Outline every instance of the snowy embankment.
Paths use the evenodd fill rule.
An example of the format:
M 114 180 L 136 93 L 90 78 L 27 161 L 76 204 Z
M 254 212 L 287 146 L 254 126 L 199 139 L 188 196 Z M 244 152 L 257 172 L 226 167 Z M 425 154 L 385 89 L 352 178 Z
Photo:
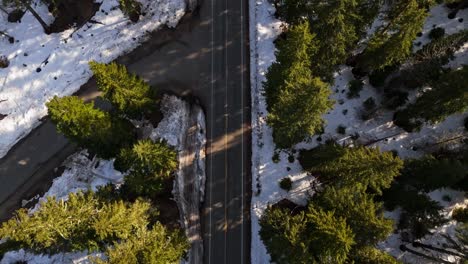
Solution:
M 185 0 L 139 0 L 143 5 L 143 9 L 146 15 L 141 17 L 138 23 L 132 23 L 122 13 L 117 0 L 103 0 L 100 9 L 92 19 L 98 23 L 88 23 L 77 30 L 73 28 L 60 33 L 46 35 L 40 25 L 28 11 L 19 23 L 8 23 L 6 15 L 0 11 L 0 30 L 14 37 L 16 41 L 11 45 L 5 37 L 0 37 L 0 55 L 8 58 L 10 65 L 4 69 L 0 69 L 0 158 L 4 156 L 11 147 L 40 123 L 40 119 L 47 114 L 45 103 L 55 95 L 60 96 L 70 95 L 77 91 L 92 75 L 88 65 L 88 61 L 109 62 L 121 55 L 134 49 L 147 38 L 147 33 L 156 30 L 165 24 L 174 28 L 185 12 Z M 35 10 L 51 24 L 52 18 L 44 4 L 38 4 Z
M 198 105 L 190 104 L 175 96 L 164 96 L 161 103 L 164 118 L 155 129 L 151 124 L 143 124 L 143 137 L 148 137 L 154 141 L 164 140 L 178 152 L 179 168 L 176 174 L 173 193 L 178 205 L 181 219 L 181 223 L 192 245 L 189 255 L 189 263 L 202 263 L 203 255 L 203 245 L 201 235 L 199 209 L 204 196 L 205 176 L 205 146 L 206 142 L 205 127 L 205 117 L 203 111 Z M 119 185 L 124 181 L 124 175 L 113 167 L 114 160 L 104 160 L 96 158 L 89 160 L 86 149 L 69 157 L 65 163 L 66 169 L 62 175 L 54 180 L 50 189 L 39 201 L 44 200 L 48 196 L 54 196 L 58 199 L 67 199 L 70 192 L 76 192 L 80 190 L 97 190 L 97 187 L 111 183 Z M 88 256 L 99 256 L 98 252 L 90 255 L 88 252 L 67 253 L 51 255 L 38 255 L 22 250 L 6 253 L 0 264 L 8 264 L 23 261 L 33 264 L 68 263 L 89 263 Z M 37 210 L 38 204 L 32 210 Z
M 164 96 L 162 103 L 162 110 L 164 118 L 156 129 L 151 133 L 150 138 L 154 140 L 161 138 L 165 140 L 178 151 L 179 163 L 179 168 L 174 186 L 174 196 L 181 214 L 181 223 L 191 244 L 188 263 L 203 263 L 203 242 L 201 233 L 200 214 L 200 203 L 203 202 L 206 177 L 205 170 L 205 158 L 206 132 L 205 117 L 203 111 L 199 105 L 188 103 L 174 96 Z
M 268 68 L 275 60 L 275 48 L 273 42 L 281 32 L 282 22 L 274 18 L 275 9 L 268 0 L 250 0 L 251 81 L 252 105 L 252 202 L 251 206 L 252 232 L 252 242 L 251 259 L 252 263 L 270 263 L 270 258 L 258 234 L 260 228 L 258 222 L 267 206 L 275 203 L 282 199 L 287 198 L 299 204 L 305 204 L 307 199 L 313 194 L 310 187 L 314 180 L 312 176 L 304 172 L 296 159 L 292 162 L 288 161 L 289 153 L 279 152 L 280 161 L 276 164 L 272 160 L 275 150 L 271 129 L 266 123 L 266 117 L 267 113 L 262 83 L 265 79 L 265 74 Z M 363 121 L 360 117 L 363 101 L 372 96 L 378 104 L 381 97 L 377 90 L 369 85 L 368 79 L 364 80 L 364 87 L 358 99 L 347 99 L 346 95 L 348 82 L 354 78 L 350 67 L 342 66 L 335 75 L 332 98 L 336 101 L 334 107 L 328 114 L 324 115 L 326 122 L 325 133 L 320 137 L 321 143 L 331 138 L 341 143 L 346 143 L 355 133 L 359 134 L 358 142 L 374 147 L 378 147 L 384 151 L 397 150 L 400 157 L 404 158 L 420 156 L 438 146 L 441 141 L 456 137 L 464 133 L 462 122 L 464 115 L 460 114 L 452 115 L 443 122 L 436 125 L 426 125 L 418 133 L 407 133 L 392 123 L 392 113 L 384 111 L 378 112 L 373 120 Z M 447 34 L 452 34 L 464 29 L 468 28 L 468 9 L 461 10 L 455 19 L 447 19 L 448 12 L 446 8 L 440 5 L 433 8 L 430 15 L 425 24 L 422 36 L 415 40 L 423 45 L 429 42 L 428 34 L 431 29 L 436 26 L 445 28 Z M 414 256 L 405 256 L 398 248 L 402 242 L 398 235 L 392 235 L 381 247 L 396 257 L 417 263 L 423 263 Z M 459 193 L 443 189 L 436 192 L 451 194 L 453 203 L 441 203 L 445 208 L 446 214 L 451 214 L 453 207 L 466 205 L 467 201 Z M 456 58 L 448 65 L 452 68 L 464 64 L 468 64 L 467 44 L 461 50 L 456 53 Z M 290 177 L 293 181 L 293 188 L 289 193 L 279 188 L 279 181 L 285 177 Z M 297 144 L 296 149 L 304 148 L 309 149 L 319 145 L 318 136 L 314 136 L 309 141 Z M 453 231 L 453 221 L 435 231 L 442 232 L 448 228 Z M 336 132 L 339 125 L 346 127 L 346 135 L 341 135 Z M 297 158 L 296 152 L 293 156 Z

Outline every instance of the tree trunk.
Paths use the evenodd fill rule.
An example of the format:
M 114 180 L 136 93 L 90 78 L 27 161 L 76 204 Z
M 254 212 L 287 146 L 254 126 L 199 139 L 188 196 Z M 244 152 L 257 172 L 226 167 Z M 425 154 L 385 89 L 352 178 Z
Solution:
M 463 258 L 467 257 L 465 255 L 461 253 L 448 250 L 441 248 L 436 247 L 418 242 L 414 241 L 416 242 L 411 243 L 413 244 L 413 247 L 420 247 L 435 251 L 440 252 L 445 254 L 459 257 Z
M 403 252 L 404 251 L 414 254 L 414 255 L 422 257 L 439 263 L 450 264 L 454 264 L 451 262 L 447 261 L 437 258 L 433 256 L 428 255 L 417 251 L 409 248 L 404 245 L 401 245 L 400 248 Z
M 31 6 L 26 0 L 21 0 L 22 4 L 27 8 L 27 10 L 31 12 L 32 14 L 41 25 L 43 28 L 46 34 L 50 34 L 50 29 L 48 25 L 45 22 L 39 15 Z

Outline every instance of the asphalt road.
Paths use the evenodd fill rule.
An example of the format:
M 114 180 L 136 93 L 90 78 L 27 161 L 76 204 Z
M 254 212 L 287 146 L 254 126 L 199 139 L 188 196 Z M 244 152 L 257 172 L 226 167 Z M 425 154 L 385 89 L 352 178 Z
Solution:
M 151 38 L 137 49 L 117 60 L 162 91 L 170 91 L 182 96 L 192 96 L 198 98 L 206 113 L 207 129 L 207 177 L 206 194 L 202 216 L 205 256 L 204 263 L 216 264 L 229 263 L 250 263 L 250 194 L 251 186 L 250 173 L 251 167 L 250 98 L 248 40 L 248 0 L 204 0 L 199 11 L 185 17 L 177 29 L 164 29 L 152 34 Z M 21 141 L 0 162 L 0 214 L 3 218 L 19 205 L 20 201 L 49 186 L 54 175 L 54 169 L 76 148 L 57 133 L 49 121 L 46 121 Z M 95 84 L 91 79 L 77 94 L 91 100 L 97 96 Z

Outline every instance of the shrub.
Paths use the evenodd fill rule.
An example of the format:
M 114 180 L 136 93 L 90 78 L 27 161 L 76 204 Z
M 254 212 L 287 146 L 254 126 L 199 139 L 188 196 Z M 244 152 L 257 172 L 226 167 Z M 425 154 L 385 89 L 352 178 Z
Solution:
M 422 122 L 418 121 L 411 121 L 410 117 L 408 115 L 407 111 L 402 110 L 404 111 L 398 111 L 395 113 L 393 118 L 394 124 L 402 128 L 406 131 L 409 132 L 419 131 L 422 125 Z
M 382 69 L 375 70 L 370 73 L 369 76 L 369 83 L 374 87 L 383 87 L 388 76 L 398 69 L 399 65 L 393 65 L 391 66 L 387 66 Z
M 141 16 L 141 3 L 135 0 L 119 0 L 119 6 L 123 13 L 129 17 L 132 22 L 137 22 L 139 19 L 140 14 Z
M 336 130 L 337 133 L 340 134 L 345 135 L 346 133 L 346 127 L 342 125 L 339 125 Z
M 445 29 L 440 27 L 435 27 L 437 28 L 433 28 L 429 33 L 429 38 L 432 40 L 434 40 L 442 38 L 445 34 Z
M 376 105 L 375 101 L 373 97 L 370 97 L 363 102 L 363 106 L 366 111 L 371 111 L 375 109 Z
M 292 180 L 288 177 L 286 177 L 282 179 L 281 180 L 279 183 L 280 188 L 289 192 L 292 188 Z
M 280 156 L 279 152 L 275 151 L 272 157 L 272 161 L 275 163 L 279 163 L 280 161 Z
M 452 218 L 457 221 L 460 222 L 467 223 L 468 221 L 468 207 L 463 208 L 459 207 L 455 209 L 454 209 L 452 213 Z
M 0 56 L 0 68 L 6 68 L 8 67 L 10 62 L 9 61 L 6 56 Z
M 351 80 L 348 85 L 349 90 L 347 94 L 347 97 L 350 98 L 355 98 L 359 97 L 359 94 L 363 87 L 363 82 L 362 80 L 358 80 L 354 79 L 356 80 Z
M 451 202 L 452 200 L 451 196 L 447 194 L 446 194 L 442 196 L 442 200 L 446 202 Z

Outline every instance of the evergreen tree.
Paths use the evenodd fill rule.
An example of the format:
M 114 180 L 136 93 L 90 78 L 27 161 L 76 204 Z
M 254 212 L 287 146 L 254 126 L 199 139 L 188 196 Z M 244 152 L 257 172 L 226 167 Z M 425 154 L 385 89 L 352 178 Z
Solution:
M 103 92 L 103 96 L 110 101 L 115 108 L 120 112 L 132 118 L 140 118 L 142 114 L 150 112 L 157 107 L 154 98 L 154 92 L 147 83 L 137 76 L 128 72 L 125 66 L 113 62 L 109 64 L 103 64 L 92 61 L 89 64 L 96 78 L 99 90 Z
M 468 109 L 468 66 L 464 66 L 462 69 L 449 72 L 440 77 L 439 81 L 433 85 L 432 89 L 423 93 L 414 103 L 409 105 L 403 110 L 397 112 L 394 118 L 397 125 L 402 126 L 405 130 L 410 131 L 417 129 L 421 126 L 423 121 L 428 121 L 431 123 L 435 123 L 443 121 L 448 116 L 456 113 L 460 113 Z
M 111 158 L 116 156 L 120 148 L 131 145 L 135 137 L 134 127 L 130 122 L 112 116 L 108 113 L 95 108 L 93 103 L 85 103 L 79 98 L 75 96 L 68 96 L 62 98 L 54 97 L 51 101 L 46 104 L 48 108 L 48 114 L 60 133 L 64 134 L 68 138 L 80 146 L 87 148 L 98 155 L 103 158 Z
M 115 243 L 113 247 L 108 247 L 105 253 L 108 260 L 96 259 L 93 261 L 98 264 L 159 264 L 180 263 L 180 261 L 185 254 L 189 247 L 187 240 L 180 232 L 169 232 L 164 226 L 157 222 L 150 231 L 146 228 L 134 233 L 128 240 L 119 243 Z
M 286 209 L 276 208 L 269 208 L 261 219 L 260 224 L 261 228 L 260 235 L 265 244 L 273 262 L 280 264 L 285 263 L 344 263 L 351 248 L 354 243 L 353 236 L 350 228 L 346 224 L 345 219 L 337 217 L 332 212 L 328 212 L 309 206 L 307 210 L 294 215 Z
M 134 145 L 132 149 L 123 149 L 116 161 L 115 167 L 123 171 L 128 171 L 123 188 L 128 190 L 132 194 L 139 196 L 143 196 L 152 197 L 160 192 L 163 188 L 165 180 L 171 177 L 172 173 L 176 170 L 178 165 L 177 158 L 177 153 L 164 142 L 153 142 L 150 140 L 140 140 Z
M 336 216 L 344 218 L 355 235 L 356 246 L 374 245 L 378 242 L 384 240 L 391 232 L 393 228 L 393 221 L 384 218 L 382 211 L 382 204 L 374 202 L 373 196 L 366 193 L 365 188 L 359 184 L 354 185 L 341 188 L 330 186 L 326 187 L 324 191 L 319 194 L 312 202 L 321 208 L 328 211 L 333 211 Z
M 381 194 L 383 189 L 388 188 L 395 177 L 399 175 L 400 170 L 403 166 L 403 162 L 398 157 L 394 157 L 391 152 L 385 152 L 381 153 L 378 149 L 368 148 L 359 146 L 354 148 L 344 148 L 342 154 L 335 157 L 331 156 L 328 160 L 314 166 L 305 168 L 319 176 L 320 181 L 327 183 L 331 183 L 337 186 L 353 185 L 355 183 L 359 183 L 377 193 Z M 324 148 L 341 148 L 337 145 L 327 144 Z M 314 159 L 314 155 L 308 155 L 308 159 Z M 329 153 L 337 152 L 334 150 Z
M 458 160 L 442 159 L 437 159 L 430 155 L 429 155 L 419 159 L 410 159 L 405 161 L 405 165 L 402 171 L 402 175 L 399 179 L 400 183 L 411 186 L 418 190 L 422 190 L 428 192 L 445 187 L 452 187 L 463 179 L 467 173 L 467 167 Z
M 330 94 L 329 87 L 318 78 L 313 78 L 310 70 L 311 64 L 309 53 L 314 50 L 313 37 L 310 33 L 309 27 L 307 21 L 290 28 L 287 34 L 287 38 L 278 42 L 277 61 L 269 69 L 267 75 L 267 80 L 264 84 L 267 104 L 268 114 L 267 121 L 273 129 L 273 137 L 276 144 L 279 148 L 286 148 L 298 143 L 308 136 L 314 134 L 322 127 L 323 123 L 322 115 L 331 108 L 332 104 L 328 98 Z
M 315 33 L 318 40 L 318 51 L 312 54 L 312 69 L 314 74 L 321 77 L 325 80 L 331 82 L 333 79 L 333 73 L 336 66 L 344 62 L 349 53 L 356 45 L 359 37 L 359 33 L 355 23 L 359 16 L 357 13 L 358 1 L 354 0 L 329 1 L 321 0 L 309 0 L 310 13 L 312 18 L 310 22 L 312 28 L 312 32 Z
M 367 246 L 359 248 L 353 250 L 351 259 L 357 264 L 396 264 L 401 263 L 388 254 L 381 251 L 373 247 Z
M 145 228 L 148 223 L 147 218 L 147 212 L 150 206 L 148 203 L 138 201 L 130 205 L 125 205 L 121 202 L 114 202 L 104 205 L 90 192 L 84 193 L 80 192 L 76 194 L 70 193 L 67 201 L 60 200 L 50 197 L 40 205 L 39 209 L 30 215 L 26 209 L 19 209 L 13 218 L 4 223 L 0 229 L 0 237 L 20 244 L 25 248 L 44 253 L 52 253 L 66 251 L 96 250 L 103 249 L 107 243 L 129 238 L 133 233 Z
M 369 72 L 373 70 L 383 69 L 384 67 L 402 63 L 409 57 L 412 51 L 413 42 L 418 32 L 420 32 L 425 20 L 428 15 L 428 8 L 434 4 L 434 0 L 395 0 L 392 4 L 385 17 L 386 23 L 376 31 L 367 44 L 367 47 L 359 57 L 357 67 L 365 72 Z

